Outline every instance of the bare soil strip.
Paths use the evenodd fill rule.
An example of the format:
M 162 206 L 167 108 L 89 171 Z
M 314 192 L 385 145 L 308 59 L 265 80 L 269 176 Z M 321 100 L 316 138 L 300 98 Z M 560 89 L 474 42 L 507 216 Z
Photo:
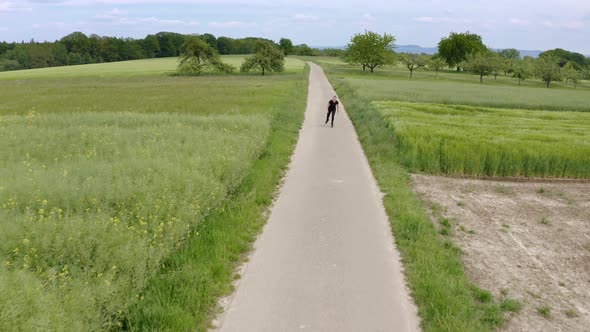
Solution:
M 449 178 L 419 175 L 414 175 L 415 189 L 433 213 L 433 220 L 439 222 L 434 215 L 441 214 L 450 220 L 453 227 L 452 241 L 463 250 L 463 260 L 467 274 L 476 284 L 491 291 L 498 298 L 507 297 L 517 299 L 523 304 L 522 310 L 513 316 L 504 327 L 504 331 L 587 331 L 590 324 L 590 184 L 586 182 L 515 182 Z

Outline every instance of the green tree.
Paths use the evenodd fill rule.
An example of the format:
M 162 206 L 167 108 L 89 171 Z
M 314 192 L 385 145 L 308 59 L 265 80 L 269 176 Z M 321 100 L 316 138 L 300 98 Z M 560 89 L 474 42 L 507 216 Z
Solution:
M 284 54 L 286 56 L 293 53 L 293 44 L 291 40 L 287 38 L 281 38 L 279 42 L 279 47 L 280 49 Z
M 121 56 L 121 60 L 133 60 L 140 59 L 144 58 L 144 51 L 140 44 L 136 41 L 130 38 L 122 39 L 121 47 L 119 51 Z
M 382 36 L 374 32 L 366 31 L 362 34 L 357 34 L 352 37 L 346 51 L 345 59 L 349 64 L 356 65 L 361 65 L 364 69 L 369 68 L 372 73 L 376 67 L 392 64 L 395 62 L 395 56 L 393 49 L 395 46 L 395 37 L 386 33 L 385 32 Z
M 565 64 L 565 65 L 562 69 L 562 75 L 565 79 L 566 86 L 569 81 L 570 81 L 574 84 L 574 88 L 578 84 L 580 79 L 581 79 L 581 72 L 576 69 L 576 65 L 571 62 L 569 62 Z
M 180 63 L 178 67 L 178 73 L 181 75 L 200 75 L 204 70 L 209 69 L 220 72 L 229 73 L 234 70 L 233 66 L 223 63 L 217 51 L 201 38 L 197 36 L 190 36 L 182 46 L 181 51 Z
M 527 56 L 521 60 L 517 60 L 514 64 L 512 73 L 513 77 L 518 79 L 519 86 L 521 85 L 521 81 L 529 78 L 534 75 L 534 59 Z
M 502 58 L 506 59 L 510 59 L 515 60 L 520 59 L 520 55 L 521 56 L 519 51 L 513 48 L 508 48 L 510 49 L 504 49 L 498 52 L 498 53 Z
M 447 66 L 446 61 L 437 54 L 429 58 L 428 64 L 428 68 L 435 71 L 436 75 L 437 78 L 438 76 L 438 72 L 439 70 L 444 68 Z
M 64 66 L 68 64 L 68 56 L 66 47 L 60 42 L 55 42 L 52 48 L 53 55 L 55 62 L 55 66 Z
M 577 70 L 583 69 L 586 65 L 586 58 L 582 54 L 568 51 L 560 48 L 555 49 L 546 51 L 540 54 L 539 57 L 546 56 L 551 56 L 555 58 L 559 67 L 564 67 L 568 62 L 572 62 Z
M 504 49 L 498 52 L 498 53 L 502 60 L 502 69 L 505 75 L 511 74 L 513 71 L 515 63 L 520 59 L 520 52 L 513 48 L 509 48 L 511 49 Z
M 26 45 L 25 45 L 24 49 L 30 59 L 31 63 L 31 68 L 42 68 L 47 67 L 54 66 L 55 61 L 52 50 L 51 44 L 47 43 L 39 44 L 41 43 L 31 43 Z
M 76 52 L 74 52 L 68 54 L 68 65 L 79 65 L 84 63 L 84 59 L 83 59 L 82 55 Z
M 21 69 L 20 65 L 17 60 L 6 59 L 0 58 L 0 71 L 5 71 L 16 70 Z
M 248 72 L 252 70 L 260 70 L 263 76 L 267 72 L 280 72 L 284 71 L 285 55 L 275 44 L 268 41 L 260 40 L 255 44 L 254 54 L 246 58 L 241 67 L 241 72 Z
M 209 33 L 205 33 L 205 34 L 200 35 L 201 40 L 202 39 L 214 49 L 216 50 L 218 49 L 217 40 L 215 36 Z
M 5 57 L 7 59 L 16 61 L 18 64 L 18 69 L 29 69 L 33 68 L 32 60 L 30 55 L 27 51 L 27 44 L 18 44 L 15 48 L 6 52 Z
M 3 41 L 4 42 L 0 42 L 0 56 L 1 56 L 7 51 L 10 49 L 11 49 L 9 44 L 7 42 Z
M 160 50 L 157 57 L 168 57 L 179 56 L 181 48 L 184 43 L 187 36 L 176 33 L 168 32 L 160 32 L 155 35 L 158 40 L 160 46 Z
M 232 54 L 233 49 L 234 47 L 234 43 L 233 39 L 226 37 L 221 36 L 217 40 L 217 45 L 218 51 L 219 53 L 224 55 L 228 54 Z
M 84 33 L 80 32 L 74 32 L 62 38 L 61 41 L 66 47 L 69 53 L 78 53 L 81 55 L 85 55 L 89 54 L 90 50 L 90 41 L 88 37 Z
M 274 45 L 276 44 L 272 41 L 267 39 L 252 37 L 243 38 L 234 40 L 233 54 L 254 54 L 256 51 L 256 46 L 259 41 L 264 41 Z
M 316 54 L 314 50 L 306 44 L 300 44 L 302 45 L 298 45 L 294 46 L 293 51 L 294 54 L 300 56 L 315 56 Z
M 547 88 L 549 88 L 552 81 L 561 80 L 561 72 L 560 68 L 558 64 L 559 60 L 558 58 L 552 55 L 544 54 L 546 55 L 541 56 L 536 60 L 535 71 L 537 76 L 545 82 Z
M 488 54 L 490 58 L 492 68 L 490 73 L 494 76 L 494 80 L 496 80 L 498 75 L 505 69 L 504 64 L 505 66 L 505 62 L 499 54 L 495 52 L 489 52 Z
M 442 38 L 438 45 L 438 54 L 445 59 L 449 67 L 457 66 L 457 71 L 460 71 L 461 67 L 459 65 L 462 61 L 466 60 L 469 55 L 475 53 L 481 53 L 486 51 L 487 47 L 483 44 L 481 36 L 471 33 L 469 31 L 462 33 L 457 33 L 451 32 L 448 37 Z
M 160 46 L 158 38 L 154 35 L 150 34 L 141 42 L 142 47 L 147 58 L 153 58 L 157 56 L 160 51 Z
M 425 67 L 427 63 L 427 59 L 424 55 L 408 53 L 403 53 L 399 55 L 399 59 L 407 68 L 410 72 L 410 79 L 412 79 L 413 75 L 413 71 L 420 68 Z
M 494 68 L 494 55 L 490 52 L 483 52 L 479 53 L 475 53 L 468 55 L 465 65 L 465 70 L 475 74 L 479 75 L 480 79 L 480 83 L 483 83 L 483 76 L 487 76 L 493 72 Z
M 332 57 L 342 57 L 344 54 L 345 53 L 343 49 L 333 48 L 326 48 L 321 51 L 321 53 L 322 55 Z

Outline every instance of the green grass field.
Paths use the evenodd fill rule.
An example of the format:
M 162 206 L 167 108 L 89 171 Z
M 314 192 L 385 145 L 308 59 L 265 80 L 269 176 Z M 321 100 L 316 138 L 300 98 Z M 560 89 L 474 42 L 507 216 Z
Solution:
M 115 77 L 133 77 L 151 75 L 171 75 L 176 71 L 178 64 L 178 58 L 173 57 L 169 58 L 148 59 L 97 64 L 92 64 L 72 66 L 55 67 L 16 71 L 0 72 L 0 81 L 5 80 L 16 80 L 46 78 L 65 78 L 88 77 L 94 78 Z M 304 66 L 303 62 L 297 59 L 287 56 L 285 64 L 285 73 L 298 73 L 302 71 Z M 222 57 L 223 61 L 234 66 L 238 69 L 243 61 L 244 56 L 238 55 L 227 55 Z
M 415 71 L 413 80 L 409 80 L 409 71 L 401 66 L 378 68 L 375 73 L 364 72 L 358 67 L 352 67 L 335 58 L 305 58 L 321 63 L 323 67 L 334 72 L 336 78 L 356 89 L 359 95 L 369 100 L 386 100 L 428 103 L 470 105 L 477 106 L 484 106 L 516 109 L 590 111 L 590 85 L 587 81 L 575 88 L 571 84 L 566 85 L 562 82 L 554 82 L 551 89 L 545 88 L 543 82 L 537 79 L 524 80 L 519 87 L 516 79 L 500 75 L 495 81 L 493 77 L 488 77 L 484 80 L 484 84 L 479 84 L 479 76 L 475 76 L 468 73 L 449 71 L 440 71 L 437 78 L 434 72 L 423 70 Z
M 157 320 L 160 326 L 150 325 L 155 330 L 172 329 L 166 326 L 205 326 L 215 306 L 214 301 L 231 280 L 231 272 L 236 262 L 224 255 L 211 257 L 203 254 L 234 246 L 234 256 L 247 249 L 261 223 L 263 208 L 269 204 L 281 170 L 287 163 L 304 107 L 306 82 L 301 61 L 289 73 L 264 77 L 245 75 L 186 78 L 163 75 L 167 66 L 175 67 L 175 60 L 158 60 L 58 68 L 8 73 L 0 81 L 0 210 L 0 330 L 10 330 L 17 326 L 22 330 L 75 331 L 111 330 L 120 327 L 133 328 L 153 319 L 149 309 L 152 303 L 163 304 L 161 295 L 171 285 L 153 283 L 178 253 L 192 246 L 204 247 L 203 251 L 186 262 L 200 267 L 191 277 L 204 281 L 197 286 L 210 291 L 192 293 L 203 306 L 188 309 L 191 315 L 181 315 L 170 321 Z M 237 204 L 237 192 L 252 198 L 258 190 L 260 195 L 246 215 L 237 212 L 234 227 L 225 228 L 225 238 L 212 242 L 198 234 L 208 234 L 202 227 L 229 204 Z M 243 188 L 253 172 L 268 179 Z M 268 155 L 274 156 L 262 167 L 257 159 Z M 201 277 L 212 273 L 220 274 L 218 279 Z
M 460 176 L 468 175 L 483 176 L 557 177 L 568 178 L 590 178 L 590 113 L 582 112 L 567 112 L 537 111 L 414 103 L 385 101 L 373 103 L 396 137 L 396 149 L 403 164 L 413 171 Z

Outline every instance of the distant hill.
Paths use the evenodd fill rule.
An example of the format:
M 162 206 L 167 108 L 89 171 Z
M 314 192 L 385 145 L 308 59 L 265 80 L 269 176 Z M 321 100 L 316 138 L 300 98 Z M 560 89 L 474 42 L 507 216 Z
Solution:
M 434 47 L 423 47 L 416 45 L 396 45 L 395 51 L 401 53 L 414 53 L 419 54 L 423 53 L 428 54 L 435 54 L 438 52 L 438 48 Z
M 409 53 L 415 53 L 419 54 L 423 53 L 428 54 L 436 54 L 439 50 L 435 47 L 423 47 L 416 45 L 396 45 L 396 52 Z M 535 58 L 539 56 L 543 51 L 537 50 L 519 50 L 522 57 L 526 56 L 530 56 Z M 493 51 L 498 51 L 503 50 L 496 48 L 492 48 Z
M 428 54 L 436 54 L 438 51 L 437 47 L 423 47 L 416 45 L 396 45 L 395 51 L 402 53 L 414 53 L 419 54 L 423 53 Z M 535 57 L 536 59 L 542 51 L 538 50 L 519 50 L 522 57 L 527 56 Z M 315 48 L 321 49 L 332 48 L 341 49 L 345 49 L 345 46 L 333 47 L 322 47 L 316 46 Z M 495 51 L 499 51 L 502 49 L 493 48 L 491 49 Z

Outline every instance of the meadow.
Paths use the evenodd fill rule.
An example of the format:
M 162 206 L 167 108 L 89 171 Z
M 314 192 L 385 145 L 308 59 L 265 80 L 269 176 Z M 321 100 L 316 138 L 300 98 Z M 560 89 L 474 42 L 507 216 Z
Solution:
M 290 60 L 294 64 L 288 73 L 263 77 L 250 75 L 194 77 L 172 77 L 167 74 L 177 66 L 174 59 L 43 69 L 0 74 L 0 165 L 0 304 L 0 330 L 90 331 L 134 328 L 150 318 L 150 303 L 162 303 L 157 294 L 166 293 L 152 283 L 167 267 L 168 261 L 191 246 L 204 247 L 207 253 L 237 244 L 233 257 L 247 249 L 261 223 L 263 207 L 270 203 L 273 191 L 288 160 L 304 107 L 306 83 L 302 62 Z M 192 279 L 208 279 L 198 287 L 210 290 L 194 295 L 206 305 L 187 309 L 192 313 L 178 318 L 186 326 L 204 326 L 214 310 L 214 299 L 227 285 L 236 261 L 224 256 L 211 257 L 201 254 L 189 262 L 200 267 L 201 272 L 191 274 Z M 238 193 L 257 199 L 246 217 L 240 214 L 224 238 L 213 243 L 203 236 L 208 232 L 203 228 L 229 204 L 235 204 Z M 255 186 L 248 180 L 253 172 L 268 179 Z M 213 272 L 219 274 L 219 281 L 200 277 Z M 260 166 L 259 158 L 269 159 L 271 163 Z M 160 284 L 165 290 L 176 285 Z M 150 329 L 167 329 L 163 324 Z
M 482 176 L 503 177 L 507 176 L 534 177 L 590 178 L 590 113 L 582 112 L 559 112 L 522 110 L 450 105 L 414 103 L 385 101 L 373 103 L 396 136 L 396 149 L 402 163 L 412 171 L 433 174 L 446 174 L 454 176 Z
M 142 77 L 148 75 L 170 75 L 174 74 L 178 65 L 178 58 L 171 57 L 169 58 L 158 58 L 106 63 L 56 67 L 14 71 L 0 72 L 0 80 L 15 80 L 49 78 L 72 78 L 81 77 L 94 78 L 117 77 Z M 285 64 L 285 73 L 298 73 L 302 71 L 305 63 L 294 58 L 287 57 Z M 240 55 L 226 55 L 222 57 L 222 61 L 235 66 L 238 70 L 243 60 L 244 56 Z
M 449 70 L 442 70 L 437 74 L 433 71 L 421 69 L 414 72 L 413 79 L 409 80 L 409 71 L 400 65 L 378 68 L 374 73 L 364 72 L 358 67 L 349 66 L 337 58 L 306 58 L 311 61 L 318 61 L 325 68 L 334 72 L 334 78 L 355 88 L 358 94 L 369 100 L 385 100 L 443 104 L 483 106 L 515 109 L 590 111 L 589 95 L 590 91 L 590 82 L 584 81 L 575 88 L 571 83 L 559 82 L 553 82 L 551 88 L 547 89 L 542 81 L 534 78 L 521 82 L 519 87 L 517 79 L 499 74 L 495 80 L 492 76 L 484 78 L 484 84 L 479 84 L 479 76 L 468 73 Z

